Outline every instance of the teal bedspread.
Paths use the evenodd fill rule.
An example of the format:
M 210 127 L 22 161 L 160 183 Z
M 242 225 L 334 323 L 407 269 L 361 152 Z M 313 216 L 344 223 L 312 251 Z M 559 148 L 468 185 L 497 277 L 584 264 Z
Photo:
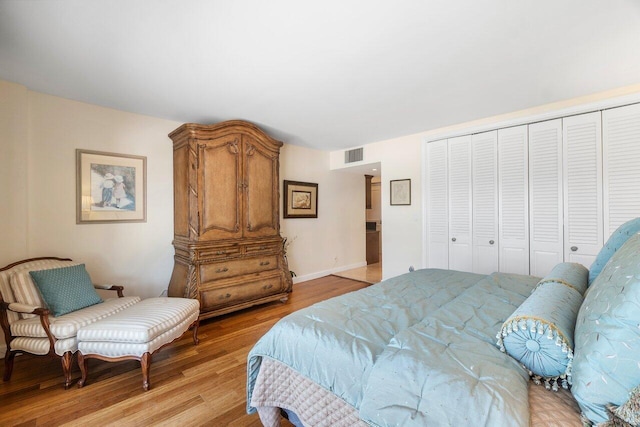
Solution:
M 489 425 L 527 426 L 530 422 L 527 394 L 528 374 L 516 361 L 495 346 L 495 337 L 503 322 L 527 298 L 539 279 L 529 276 L 495 273 L 488 276 L 447 270 L 425 269 L 402 275 L 358 291 L 324 301 L 283 318 L 259 340 L 249 354 L 247 394 L 249 403 L 262 358 L 269 357 L 284 363 L 338 396 L 356 408 L 362 420 L 374 426 Z M 255 412 L 248 402 L 248 412 Z

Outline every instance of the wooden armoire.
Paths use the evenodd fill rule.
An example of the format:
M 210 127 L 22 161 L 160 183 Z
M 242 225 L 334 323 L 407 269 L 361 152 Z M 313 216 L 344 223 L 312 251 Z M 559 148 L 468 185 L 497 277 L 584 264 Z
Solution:
M 220 315 L 254 305 L 276 300 L 286 300 L 292 288 L 292 279 L 284 256 L 283 239 L 280 235 L 279 216 L 279 153 L 282 142 L 273 139 L 253 124 L 238 119 L 212 125 L 184 124 L 168 135 L 173 140 L 174 178 L 174 232 L 175 264 L 168 291 L 169 296 L 195 298 L 200 301 L 201 319 Z

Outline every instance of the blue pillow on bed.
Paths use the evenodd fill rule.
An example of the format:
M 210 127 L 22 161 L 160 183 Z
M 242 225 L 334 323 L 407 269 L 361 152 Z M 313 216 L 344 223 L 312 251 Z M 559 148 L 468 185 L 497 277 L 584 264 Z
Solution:
M 614 253 L 633 235 L 640 232 L 640 218 L 635 218 L 619 226 L 609 238 L 590 267 L 589 278 L 589 285 L 595 280 Z
M 579 263 L 562 263 L 555 266 L 551 273 L 541 280 L 532 293 L 505 322 L 497 336 L 500 349 L 522 363 L 529 371 L 534 381 L 538 383 L 543 380 L 547 388 L 557 390 L 559 384 L 566 389 L 571 383 L 571 373 L 574 343 L 573 334 L 577 315 L 583 300 L 583 294 L 587 287 L 588 270 Z
M 625 244 L 614 254 L 590 287 L 578 315 L 575 331 L 575 358 L 573 364 L 573 381 L 572 392 L 584 415 L 595 424 L 608 420 L 607 405 L 622 405 L 629 397 L 630 392 L 640 383 L 640 233 L 629 238 Z

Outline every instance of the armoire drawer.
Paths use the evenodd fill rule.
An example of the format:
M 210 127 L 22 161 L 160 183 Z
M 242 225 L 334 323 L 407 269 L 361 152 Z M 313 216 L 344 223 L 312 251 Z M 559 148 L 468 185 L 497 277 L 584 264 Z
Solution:
M 201 306 L 201 311 L 206 311 L 214 309 L 221 306 L 226 306 L 264 297 L 280 292 L 282 289 L 281 275 L 266 277 L 255 281 L 244 283 L 244 284 L 212 289 L 202 289 L 200 294 Z
M 247 274 L 261 272 L 271 270 L 278 267 L 276 255 L 268 256 L 250 258 L 234 259 L 208 264 L 204 264 L 200 265 L 200 282 L 205 283 L 216 280 L 231 277 Z
M 203 249 L 199 250 L 198 255 L 199 260 L 206 260 L 211 259 L 211 260 L 228 258 L 229 257 L 240 256 L 240 246 L 229 246 L 227 247 L 223 247 L 208 249 Z
M 276 253 L 279 251 L 282 244 L 281 242 L 269 242 L 267 243 L 250 244 L 245 246 L 245 253 L 248 255 L 254 255 L 266 253 Z

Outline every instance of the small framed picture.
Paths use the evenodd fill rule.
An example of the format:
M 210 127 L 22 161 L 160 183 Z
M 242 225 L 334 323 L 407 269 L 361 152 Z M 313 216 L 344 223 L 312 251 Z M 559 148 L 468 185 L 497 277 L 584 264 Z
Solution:
M 390 180 L 390 203 L 392 206 L 399 205 L 411 205 L 411 179 L 403 179 L 401 180 Z
M 146 157 L 76 149 L 76 176 L 77 209 L 76 224 L 119 222 L 146 222 Z
M 283 214 L 284 218 L 318 218 L 318 184 L 284 180 L 283 188 L 284 190 L 284 195 L 283 199 L 284 203 L 283 210 Z

